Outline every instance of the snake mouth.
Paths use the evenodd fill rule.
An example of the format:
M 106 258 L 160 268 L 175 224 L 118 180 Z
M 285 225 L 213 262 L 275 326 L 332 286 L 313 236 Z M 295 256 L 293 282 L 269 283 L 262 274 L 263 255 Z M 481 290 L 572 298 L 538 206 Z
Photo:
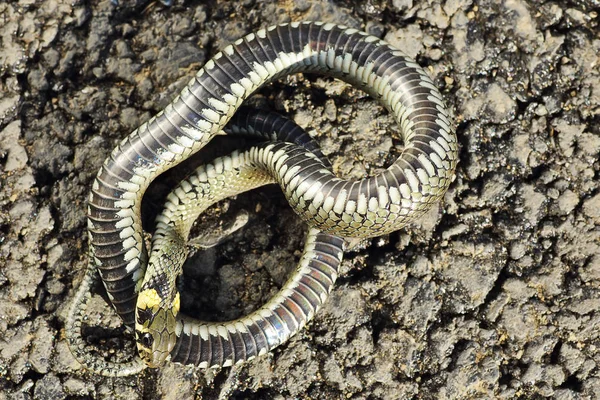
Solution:
M 166 363 L 167 359 L 169 353 L 156 350 L 142 349 L 138 349 L 141 359 L 146 363 L 148 367 L 153 368 L 157 368 L 162 366 Z
M 151 332 L 138 333 L 137 347 L 140 358 L 150 367 L 155 368 L 162 366 L 167 360 L 170 353 L 170 347 L 168 342 L 163 343 L 162 335 L 158 334 L 153 335 Z

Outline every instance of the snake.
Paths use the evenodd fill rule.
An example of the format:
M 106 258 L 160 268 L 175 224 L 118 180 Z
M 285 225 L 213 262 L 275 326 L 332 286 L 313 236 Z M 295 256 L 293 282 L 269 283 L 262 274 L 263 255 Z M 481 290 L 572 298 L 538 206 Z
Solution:
M 147 269 L 137 301 L 136 334 L 139 355 L 150 367 L 159 367 L 167 361 L 194 365 L 204 368 L 238 364 L 270 351 L 299 331 L 314 315 L 327 298 L 336 280 L 343 254 L 344 240 L 340 237 L 322 232 L 313 228 L 309 230 L 302 255 L 295 271 L 275 296 L 259 309 L 234 321 L 210 323 L 187 317 L 178 318 L 181 297 L 175 284 L 187 255 L 186 243 L 193 223 L 207 207 L 222 199 L 268 184 L 276 182 L 278 166 L 293 159 L 304 168 L 317 168 L 331 171 L 329 164 L 301 145 L 281 141 L 261 143 L 244 151 L 237 151 L 199 167 L 187 178 L 181 181 L 167 198 L 163 211 L 158 218 Z M 263 112 L 252 115 L 251 119 L 259 118 Z M 251 121 L 243 126 L 256 126 Z M 288 126 L 299 127 L 289 121 Z
M 458 146 L 452 114 L 445 104 L 442 95 L 424 69 L 398 49 L 378 38 L 356 29 L 330 23 L 316 22 L 294 22 L 261 29 L 242 38 L 225 48 L 206 63 L 169 105 L 125 138 L 105 161 L 93 183 L 88 204 L 88 223 L 90 267 L 97 270 L 112 305 L 127 327 L 134 330 L 138 308 L 151 309 L 163 300 L 160 296 L 143 296 L 144 305 L 137 307 L 148 261 L 148 252 L 144 244 L 140 213 L 142 197 L 150 184 L 157 176 L 198 152 L 223 128 L 250 95 L 270 81 L 294 73 L 316 73 L 341 79 L 377 98 L 399 124 L 404 147 L 397 159 L 385 171 L 352 182 L 339 178 L 325 168 L 311 167 L 281 152 L 274 172 L 292 209 L 310 226 L 325 233 L 345 237 L 368 238 L 393 232 L 416 220 L 441 199 L 453 179 L 458 157 Z M 204 335 L 211 346 L 229 340 L 226 332 L 235 332 L 239 327 L 225 324 L 218 332 L 190 331 L 191 335 Z M 175 329 L 176 344 L 183 344 L 183 330 Z M 187 363 L 196 357 L 170 357 Z M 190 344 L 189 353 L 202 352 Z M 220 355 L 217 361 L 232 362 Z
M 303 252 L 295 272 L 270 301 L 254 312 L 235 321 L 226 323 L 210 323 L 183 316 L 175 321 L 179 307 L 179 295 L 174 283 L 181 273 L 183 261 L 187 254 L 187 241 L 192 224 L 207 207 L 222 199 L 275 181 L 275 173 L 265 167 L 275 162 L 270 156 L 275 147 L 280 155 L 296 155 L 300 160 L 309 159 L 322 168 L 333 168 L 314 140 L 294 122 L 276 113 L 242 107 L 224 129 L 227 134 L 268 141 L 241 151 L 236 151 L 199 167 L 177 185 L 167 197 L 163 210 L 156 219 L 157 227 L 152 239 L 153 245 L 143 285 L 138 297 L 138 315 L 136 319 L 136 330 L 140 357 L 124 363 L 108 361 L 90 352 L 81 333 L 92 288 L 99 281 L 95 269 L 89 268 L 71 306 L 67 328 L 70 348 L 75 357 L 86 369 L 105 376 L 118 377 L 139 373 L 148 366 L 159 366 L 169 359 L 174 362 L 198 365 L 202 367 L 231 365 L 252 359 L 275 348 L 300 330 L 314 315 L 327 298 L 337 278 L 338 268 L 342 260 L 344 242 L 342 238 L 313 229 L 308 231 Z M 206 340 L 210 335 L 216 336 L 217 332 L 228 339 L 224 341 Z M 154 304 L 154 309 L 145 308 L 140 312 L 140 305 Z M 160 296 L 160 303 L 153 300 Z M 173 255 L 179 255 L 178 263 Z

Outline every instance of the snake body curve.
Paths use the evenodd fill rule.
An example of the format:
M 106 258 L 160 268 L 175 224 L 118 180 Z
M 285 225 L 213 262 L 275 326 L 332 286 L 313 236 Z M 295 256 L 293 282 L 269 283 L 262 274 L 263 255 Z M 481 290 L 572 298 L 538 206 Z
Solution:
M 176 282 L 188 253 L 186 244 L 194 221 L 210 206 L 218 201 L 277 181 L 276 167 L 284 156 L 304 166 L 311 165 L 330 171 L 331 166 L 312 138 L 293 122 L 275 113 L 243 110 L 235 115 L 235 120 L 226 131 L 230 134 L 268 138 L 267 142 L 257 144 L 245 150 L 238 150 L 199 167 L 173 189 L 166 199 L 162 213 L 158 216 L 147 269 L 138 297 L 136 313 L 136 333 L 139 355 L 149 366 L 158 367 L 168 360 L 184 364 L 191 364 L 206 368 L 220 366 L 228 366 L 248 360 L 272 350 L 297 332 L 311 319 L 326 300 L 337 278 L 338 268 L 342 261 L 344 240 L 337 236 L 321 232 L 314 228 L 309 230 L 302 255 L 294 272 L 274 297 L 254 312 L 233 321 L 221 322 L 207 322 L 178 316 L 180 298 Z
M 250 314 L 233 321 L 218 323 L 200 321 L 184 316 L 177 317 L 179 298 L 175 284 L 187 254 L 186 242 L 193 222 L 209 206 L 222 199 L 275 181 L 275 175 L 266 167 L 275 163 L 282 154 L 295 155 L 301 159 L 312 159 L 323 167 L 330 169 L 331 165 L 314 140 L 294 122 L 275 113 L 241 108 L 224 129 L 228 134 L 253 138 L 263 142 L 242 151 L 238 150 L 199 167 L 169 193 L 163 211 L 157 218 L 157 227 L 152 239 L 152 250 L 137 304 L 136 331 L 140 358 L 125 362 L 108 361 L 90 353 L 81 332 L 92 287 L 97 281 L 96 269 L 89 268 L 71 306 L 66 334 L 72 353 L 86 369 L 105 376 L 126 376 L 141 372 L 147 366 L 158 366 L 168 359 L 175 362 L 203 367 L 227 366 L 254 358 L 271 350 L 299 331 L 314 315 L 327 298 L 336 280 L 343 253 L 343 239 L 311 228 L 307 236 L 304 250 L 293 275 L 269 302 Z
M 352 237 L 371 237 L 399 229 L 421 215 L 444 194 L 453 177 L 457 156 L 457 142 L 450 113 L 445 106 L 440 93 L 422 68 L 400 51 L 377 38 L 351 28 L 314 22 L 305 22 L 274 26 L 249 35 L 227 47 L 204 66 L 171 104 L 121 142 L 106 161 L 93 184 L 88 211 L 91 262 L 98 270 L 113 306 L 128 327 L 133 327 L 135 320 L 135 304 L 147 261 L 147 253 L 143 245 L 140 212 L 141 199 L 147 187 L 155 177 L 198 151 L 221 130 L 247 97 L 263 84 L 283 75 L 298 72 L 315 72 L 340 78 L 364 90 L 381 101 L 399 123 L 405 147 L 398 159 L 386 170 L 372 177 L 353 182 L 341 180 L 322 168 L 305 168 L 301 165 L 292 166 L 284 155 L 276 169 L 288 200 L 296 212 L 312 226 L 333 234 Z
M 312 228 L 308 232 L 302 256 L 295 271 L 274 297 L 257 310 L 234 321 L 211 323 L 178 316 L 180 299 L 175 283 L 182 270 L 182 266 L 187 256 L 186 243 L 194 220 L 208 207 L 220 200 L 276 181 L 272 168 L 284 154 L 302 161 L 309 158 L 325 168 L 323 162 L 303 147 L 285 142 L 267 142 L 217 159 L 197 169 L 174 189 L 168 197 L 163 211 L 157 220 L 148 267 L 138 298 L 136 320 L 136 333 L 139 354 L 148 365 L 155 367 L 162 365 L 166 360 L 203 367 L 228 366 L 245 361 L 272 350 L 300 330 L 314 315 L 327 298 L 337 278 L 338 268 L 342 260 L 344 239 Z

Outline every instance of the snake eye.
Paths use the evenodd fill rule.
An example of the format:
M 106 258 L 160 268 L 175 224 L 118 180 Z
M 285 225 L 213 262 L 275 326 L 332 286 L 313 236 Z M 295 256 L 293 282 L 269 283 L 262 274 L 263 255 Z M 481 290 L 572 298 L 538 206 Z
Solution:
M 146 347 L 146 348 L 150 348 L 152 345 L 154 340 L 152 335 L 150 333 L 146 333 L 142 335 L 141 340 L 142 345 Z

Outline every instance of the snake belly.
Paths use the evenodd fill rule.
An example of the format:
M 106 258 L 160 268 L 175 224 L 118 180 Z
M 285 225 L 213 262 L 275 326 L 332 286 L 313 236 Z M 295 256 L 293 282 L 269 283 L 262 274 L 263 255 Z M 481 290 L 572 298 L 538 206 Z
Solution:
M 380 100 L 399 123 L 405 147 L 398 159 L 386 170 L 372 177 L 352 182 L 344 181 L 322 171 L 306 171 L 297 167 L 289 169 L 284 160 L 278 169 L 284 183 L 284 193 L 294 209 L 309 225 L 333 234 L 352 237 L 370 237 L 397 230 L 421 215 L 444 194 L 453 177 L 457 159 L 457 143 L 451 116 L 434 84 L 421 67 L 398 50 L 381 40 L 352 28 L 316 22 L 304 22 L 274 26 L 249 35 L 228 46 L 207 63 L 168 106 L 122 141 L 105 162 L 93 184 L 88 210 L 91 263 L 97 268 L 112 304 L 127 327 L 134 327 L 136 298 L 148 259 L 142 236 L 140 209 L 142 197 L 149 184 L 160 174 L 197 152 L 222 129 L 244 100 L 259 87 L 280 76 L 297 72 L 313 72 L 337 77 L 358 87 Z
M 259 309 L 234 321 L 208 323 L 187 317 L 178 317 L 180 298 L 175 284 L 187 255 L 186 243 L 193 223 L 206 208 L 220 200 L 276 181 L 276 169 L 284 157 L 294 159 L 296 164 L 314 165 L 327 170 L 325 163 L 303 146 L 282 142 L 267 142 L 243 151 L 236 151 L 198 168 L 169 194 L 163 211 L 157 219 L 157 227 L 152 240 L 152 249 L 147 270 L 138 298 L 136 320 L 136 332 L 139 354 L 149 366 L 158 367 L 166 361 L 197 365 L 204 368 L 234 365 L 266 353 L 284 342 L 299 331 L 314 315 L 327 298 L 336 280 L 343 253 L 343 239 L 314 229 L 309 230 L 302 255 L 295 271 L 274 297 Z
M 315 140 L 294 122 L 276 113 L 241 107 L 224 129 L 229 135 L 247 137 L 258 141 L 278 142 L 273 146 L 262 144 L 243 151 L 238 151 L 200 167 L 178 184 L 168 196 L 164 210 L 157 218 L 157 227 L 152 239 L 153 247 L 141 290 L 138 296 L 138 314 L 136 320 L 136 332 L 141 358 L 135 357 L 129 361 L 119 362 L 106 360 L 91 352 L 82 334 L 82 330 L 92 289 L 98 280 L 97 270 L 89 267 L 71 305 L 66 325 L 66 335 L 72 354 L 88 370 L 103 376 L 122 377 L 139 373 L 148 366 L 158 366 L 169 357 L 172 361 L 204 367 L 226 366 L 248 360 L 271 350 L 299 331 L 312 317 L 328 296 L 335 282 L 343 253 L 343 239 L 311 229 L 308 233 L 303 254 L 295 271 L 276 296 L 258 310 L 237 320 L 226 323 L 207 323 L 184 316 L 175 321 L 179 302 L 174 283 L 181 270 L 187 251 L 186 242 L 193 222 L 206 208 L 221 199 L 275 181 L 273 174 L 265 167 L 273 155 L 270 150 L 285 147 L 284 154 L 296 153 L 301 158 L 313 159 L 323 168 L 332 168 Z

